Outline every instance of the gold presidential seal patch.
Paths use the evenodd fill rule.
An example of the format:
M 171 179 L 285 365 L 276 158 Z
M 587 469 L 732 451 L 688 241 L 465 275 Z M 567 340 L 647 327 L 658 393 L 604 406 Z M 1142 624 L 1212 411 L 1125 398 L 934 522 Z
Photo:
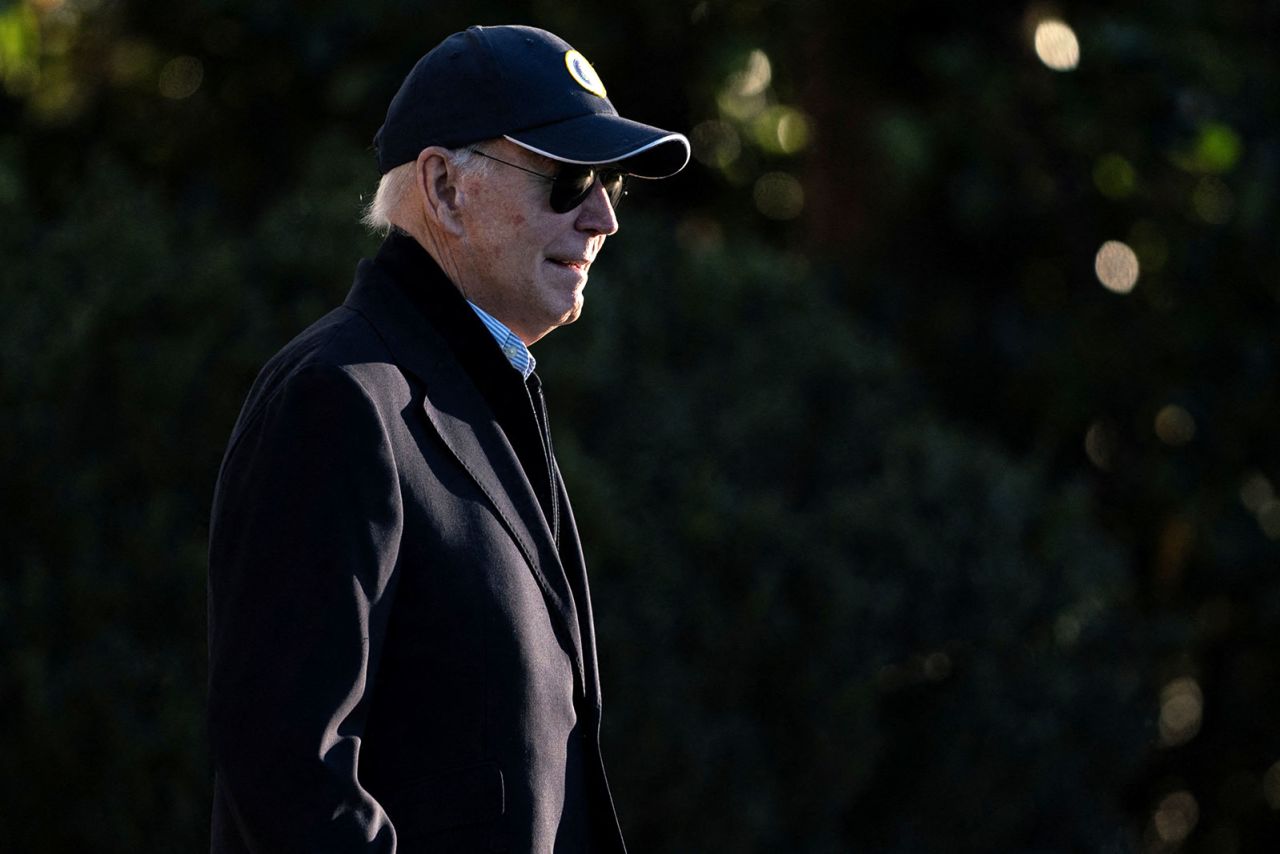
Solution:
M 564 55 L 565 64 L 570 74 L 576 82 L 588 91 L 602 98 L 607 97 L 605 88 L 600 78 L 592 66 L 581 53 L 571 48 Z

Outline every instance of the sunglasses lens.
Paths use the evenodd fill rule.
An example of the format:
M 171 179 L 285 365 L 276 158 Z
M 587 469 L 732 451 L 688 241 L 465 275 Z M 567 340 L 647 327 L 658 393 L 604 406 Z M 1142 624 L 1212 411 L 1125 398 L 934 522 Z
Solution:
M 622 173 L 610 170 L 601 173 L 600 177 L 603 185 L 610 200 L 611 206 L 616 208 L 620 202 L 625 192 L 625 177 Z
M 578 168 L 565 167 L 557 174 L 552 184 L 550 203 L 554 212 L 563 213 L 573 210 L 585 200 L 593 188 L 598 174 L 612 205 L 616 206 L 624 193 L 624 177 L 621 173 L 611 170 L 598 172 L 594 167 Z
M 579 206 L 589 193 L 594 182 L 594 170 L 589 168 L 565 167 L 558 172 L 552 184 L 551 205 L 554 211 L 561 213 L 567 212 Z

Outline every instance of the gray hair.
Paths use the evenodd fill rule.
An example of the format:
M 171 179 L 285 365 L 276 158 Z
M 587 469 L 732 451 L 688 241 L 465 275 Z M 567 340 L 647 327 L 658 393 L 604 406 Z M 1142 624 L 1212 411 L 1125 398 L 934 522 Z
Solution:
M 372 231 L 388 234 L 393 225 L 391 217 L 408 194 L 412 192 L 417 181 L 416 160 L 394 167 L 381 177 L 372 200 L 363 206 L 361 222 Z M 487 174 L 493 162 L 480 156 L 470 148 L 450 149 L 452 166 L 464 174 L 475 176 Z

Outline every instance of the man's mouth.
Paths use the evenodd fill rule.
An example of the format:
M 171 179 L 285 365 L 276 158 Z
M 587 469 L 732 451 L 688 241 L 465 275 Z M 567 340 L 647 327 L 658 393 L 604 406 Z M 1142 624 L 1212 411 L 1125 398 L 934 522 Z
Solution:
M 548 258 L 553 263 L 573 269 L 579 272 L 586 272 L 591 262 L 588 260 L 580 258 Z

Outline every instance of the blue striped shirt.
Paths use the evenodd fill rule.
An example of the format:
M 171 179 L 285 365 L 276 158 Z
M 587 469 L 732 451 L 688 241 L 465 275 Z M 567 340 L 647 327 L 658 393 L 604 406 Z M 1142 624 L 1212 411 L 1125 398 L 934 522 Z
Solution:
M 536 360 L 524 342 L 505 325 L 472 302 L 468 303 L 495 339 L 503 353 L 514 368 L 527 380 L 536 368 Z

